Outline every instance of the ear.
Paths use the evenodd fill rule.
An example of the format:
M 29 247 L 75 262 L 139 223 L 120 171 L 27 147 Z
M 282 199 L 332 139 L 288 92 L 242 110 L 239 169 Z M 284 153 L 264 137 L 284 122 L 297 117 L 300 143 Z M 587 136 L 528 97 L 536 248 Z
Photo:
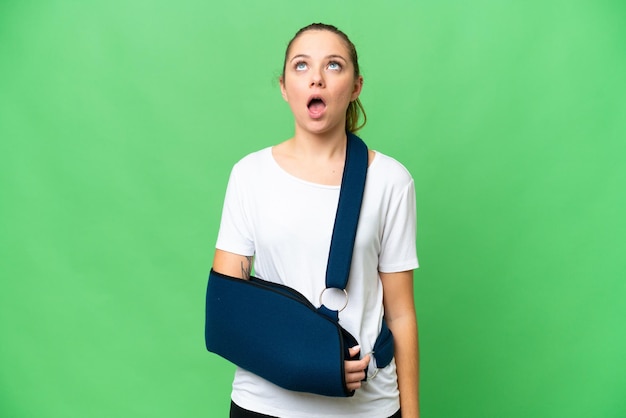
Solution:
M 355 80 L 354 84 L 354 88 L 351 97 L 351 101 L 355 101 L 359 96 L 362 90 L 363 84 L 363 78 L 360 74 L 359 77 Z
M 285 101 L 288 102 L 288 96 L 286 90 L 283 76 L 281 75 L 279 78 L 279 82 L 282 96 Z

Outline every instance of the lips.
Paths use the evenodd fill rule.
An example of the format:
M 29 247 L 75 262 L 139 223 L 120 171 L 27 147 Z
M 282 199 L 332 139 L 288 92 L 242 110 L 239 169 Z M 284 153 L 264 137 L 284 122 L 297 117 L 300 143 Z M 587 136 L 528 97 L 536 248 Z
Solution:
M 325 112 L 326 106 L 325 102 L 321 96 L 315 96 L 310 97 L 307 103 L 308 112 L 310 117 L 314 119 L 320 119 Z

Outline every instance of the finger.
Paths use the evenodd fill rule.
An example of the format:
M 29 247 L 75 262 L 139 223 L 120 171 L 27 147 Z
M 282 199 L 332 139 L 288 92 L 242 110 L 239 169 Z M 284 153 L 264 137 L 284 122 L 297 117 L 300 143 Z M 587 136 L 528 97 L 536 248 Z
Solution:
M 351 348 L 349 348 L 349 357 L 352 358 L 356 356 L 360 351 L 360 346 L 358 345 Z
M 345 374 L 358 373 L 364 372 L 367 369 L 368 363 L 364 361 L 365 359 L 357 361 L 345 361 L 344 368 Z
M 358 372 L 347 373 L 346 376 L 346 383 L 352 383 L 359 382 L 365 379 L 365 372 L 363 371 Z
M 346 361 L 344 364 L 344 369 L 346 373 L 346 374 L 351 373 L 358 373 L 364 371 L 367 366 L 367 363 L 365 363 L 361 360 L 357 361 Z
M 348 383 L 347 382 L 346 386 L 349 391 L 353 391 L 361 388 L 362 384 L 361 381 L 356 382 Z
M 365 377 L 365 373 L 366 372 L 362 371 L 361 372 L 353 373 L 346 374 L 346 386 L 348 390 L 353 391 L 359 389 L 362 385 L 362 381 L 363 381 Z
M 343 363 L 345 363 L 344 367 L 346 372 L 357 372 L 362 371 L 366 369 L 370 361 L 370 356 L 368 355 L 363 358 L 364 359 L 356 360 L 348 360 Z

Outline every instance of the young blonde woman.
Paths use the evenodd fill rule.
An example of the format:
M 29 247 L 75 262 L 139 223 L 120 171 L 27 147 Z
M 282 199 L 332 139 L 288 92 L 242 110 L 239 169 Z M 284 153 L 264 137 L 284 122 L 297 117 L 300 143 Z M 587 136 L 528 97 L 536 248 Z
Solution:
M 319 306 L 319 296 L 325 287 L 325 270 L 346 153 L 347 132 L 357 132 L 365 116 L 359 98 L 363 84 L 355 47 L 345 34 L 332 25 L 312 24 L 298 31 L 287 47 L 280 84 L 282 96 L 288 103 L 294 116 L 295 126 L 293 137 L 279 144 L 248 155 L 234 166 L 227 189 L 213 267 L 219 273 L 249 279 L 253 265 L 257 277 L 290 286 L 306 296 L 314 305 Z M 413 270 L 418 267 L 415 244 L 416 225 L 414 183 L 408 171 L 397 161 L 379 152 L 370 151 L 368 172 L 347 291 L 349 295 L 348 305 L 340 314 L 340 324 L 358 339 L 360 345 L 351 350 L 355 360 L 345 361 L 345 378 L 348 388 L 357 391 L 353 397 L 337 398 L 285 390 L 239 367 L 236 372 L 232 392 L 231 417 L 365 417 L 369 418 L 418 417 L 418 348 L 417 325 L 413 294 Z M 394 361 L 364 382 L 367 366 L 373 361 L 370 353 L 380 330 L 383 314 L 394 337 L 395 346 Z

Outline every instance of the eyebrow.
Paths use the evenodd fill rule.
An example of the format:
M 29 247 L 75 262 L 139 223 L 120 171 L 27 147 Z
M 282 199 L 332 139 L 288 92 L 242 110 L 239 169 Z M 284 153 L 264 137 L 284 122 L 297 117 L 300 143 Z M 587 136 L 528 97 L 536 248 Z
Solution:
M 336 59 L 338 58 L 344 61 L 344 62 L 348 62 L 347 61 L 343 56 L 336 54 L 330 54 L 325 57 L 325 59 Z M 290 59 L 290 62 L 294 61 L 295 59 L 302 58 L 310 59 L 312 57 L 311 56 L 304 54 L 298 54 Z

